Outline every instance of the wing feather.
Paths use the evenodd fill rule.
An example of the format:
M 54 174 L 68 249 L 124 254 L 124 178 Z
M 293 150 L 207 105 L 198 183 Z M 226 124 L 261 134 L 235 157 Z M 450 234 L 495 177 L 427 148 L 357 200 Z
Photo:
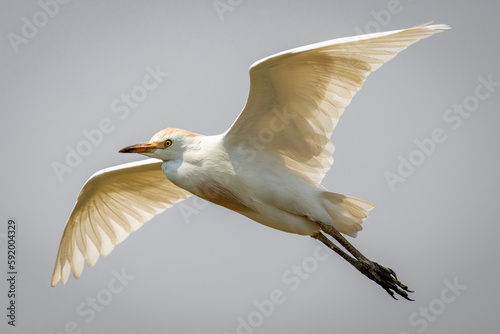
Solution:
M 331 135 L 340 117 L 369 74 L 412 44 L 435 33 L 450 28 L 445 25 L 431 25 L 425 24 L 408 29 L 343 38 L 310 45 L 282 52 L 263 59 L 253 64 L 250 69 L 250 90 L 246 106 L 225 135 L 225 145 L 247 149 L 277 151 L 286 166 L 297 172 L 305 181 L 318 186 L 333 162 L 334 147 L 330 140 Z
M 167 179 L 161 169 L 161 161 L 156 159 L 148 159 L 141 161 L 122 165 L 102 170 L 92 176 L 84 185 L 66 225 L 60 244 L 51 283 L 53 287 L 61 280 L 65 285 L 71 272 L 77 279 L 82 273 L 85 261 L 90 268 L 95 265 L 99 257 L 108 255 L 115 246 L 126 238 L 131 233 L 141 227 L 144 223 L 174 204 L 190 196 L 189 192 L 176 186 Z

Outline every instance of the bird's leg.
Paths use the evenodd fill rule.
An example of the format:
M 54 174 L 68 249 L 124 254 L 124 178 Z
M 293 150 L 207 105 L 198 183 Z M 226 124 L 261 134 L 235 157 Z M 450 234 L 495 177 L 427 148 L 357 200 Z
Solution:
M 395 300 L 394 292 L 400 295 L 406 299 L 411 300 L 406 292 L 413 292 L 405 285 L 398 280 L 396 274 L 392 269 L 384 267 L 375 262 L 368 259 L 344 238 L 341 233 L 336 230 L 333 226 L 319 222 L 317 222 L 323 231 L 330 235 L 342 245 L 347 251 L 353 255 L 355 259 L 351 257 L 334 244 L 322 234 L 313 236 L 324 243 L 326 245 L 344 258 L 366 276 L 377 283 L 389 293 Z M 340 254 L 340 250 L 344 255 Z M 350 259 L 346 258 L 347 255 Z
M 329 248 L 335 252 L 365 275 L 369 277 L 370 277 L 370 273 L 362 263 L 345 252 L 339 247 L 336 245 L 322 233 L 320 231 L 316 234 L 310 236 L 324 243 L 328 248 Z

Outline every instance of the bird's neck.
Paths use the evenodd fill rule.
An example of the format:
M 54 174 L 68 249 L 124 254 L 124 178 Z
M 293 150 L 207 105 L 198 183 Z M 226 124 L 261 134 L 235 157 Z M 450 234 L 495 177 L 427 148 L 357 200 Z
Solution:
M 210 179 L 217 170 L 214 166 L 221 165 L 222 161 L 227 160 L 227 158 L 221 144 L 221 140 L 220 136 L 196 136 L 198 137 L 185 142 L 184 150 L 181 157 L 178 159 L 166 161 L 162 164 L 162 169 L 165 174 L 172 182 L 185 189 L 190 190 L 191 181 L 202 178 L 205 179 Z

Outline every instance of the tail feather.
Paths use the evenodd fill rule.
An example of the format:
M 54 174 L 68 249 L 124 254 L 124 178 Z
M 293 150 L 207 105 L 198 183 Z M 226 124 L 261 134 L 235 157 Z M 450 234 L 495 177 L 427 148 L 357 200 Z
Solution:
M 333 220 L 333 226 L 340 232 L 348 235 L 352 237 L 356 237 L 358 231 L 362 229 L 361 225 L 368 216 L 370 211 L 374 206 L 372 203 L 356 198 L 340 194 L 328 192 L 323 192 L 321 195 L 321 202 L 323 206 Z

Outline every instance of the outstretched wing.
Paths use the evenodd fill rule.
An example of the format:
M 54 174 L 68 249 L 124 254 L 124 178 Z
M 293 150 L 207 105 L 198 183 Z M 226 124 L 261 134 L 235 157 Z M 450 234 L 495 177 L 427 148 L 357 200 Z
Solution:
M 51 283 L 53 287 L 61 280 L 65 284 L 71 272 L 77 278 L 82 274 L 85 260 L 90 268 L 97 262 L 99 255 L 106 256 L 119 243 L 149 220 L 177 202 L 189 197 L 191 193 L 175 185 L 166 178 L 161 169 L 162 161 L 155 159 L 147 159 L 142 161 L 124 164 L 102 170 L 93 175 L 83 186 L 66 226 L 60 244 Z
M 409 29 L 337 39 L 302 47 L 279 53 L 256 62 L 250 68 L 250 91 L 246 105 L 237 119 L 225 135 L 226 146 L 241 148 L 243 152 L 253 150 L 273 150 L 279 152 L 286 166 L 298 173 L 303 179 L 314 185 L 318 185 L 333 162 L 332 156 L 334 147 L 329 138 L 345 108 L 362 85 L 369 74 L 412 44 L 435 33 L 450 28 L 445 25 L 421 25 Z

